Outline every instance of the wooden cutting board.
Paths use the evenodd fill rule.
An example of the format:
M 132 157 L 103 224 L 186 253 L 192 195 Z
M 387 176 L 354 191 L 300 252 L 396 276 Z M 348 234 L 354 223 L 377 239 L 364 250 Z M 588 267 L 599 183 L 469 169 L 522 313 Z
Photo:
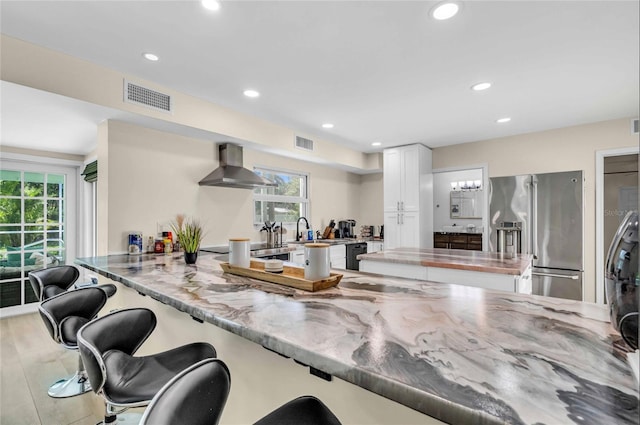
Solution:
M 312 281 L 304 279 L 304 268 L 283 265 L 283 273 L 273 273 L 264 271 L 264 262 L 251 261 L 250 268 L 244 268 L 231 265 L 226 262 L 220 264 L 224 272 L 256 279 L 313 292 L 329 288 L 337 285 L 343 276 L 342 274 L 333 273 L 327 278 L 315 281 Z

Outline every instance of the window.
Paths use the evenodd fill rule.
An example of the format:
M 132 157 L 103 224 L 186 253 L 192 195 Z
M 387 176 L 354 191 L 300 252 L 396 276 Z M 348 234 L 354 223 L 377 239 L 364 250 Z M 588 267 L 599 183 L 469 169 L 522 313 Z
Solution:
M 17 290 L 14 298 L 8 290 L 12 283 L 3 284 L 3 295 L 0 307 L 22 304 L 19 281 L 25 278 L 28 271 L 34 268 L 42 268 L 52 263 L 65 262 L 65 242 L 64 203 L 65 175 L 11 170 L 0 170 L 0 254 L 2 258 L 2 273 L 0 277 L 1 281 L 14 280 L 13 285 Z M 29 286 L 25 286 L 25 302 L 37 301 Z
M 67 226 L 75 216 L 71 202 L 75 201 L 73 194 L 75 187 L 75 169 L 37 164 L 17 163 L 3 160 L 3 166 L 0 170 L 0 308 L 11 307 L 19 308 L 24 305 L 37 301 L 27 277 L 29 271 L 62 264 L 75 255 L 75 248 L 70 249 L 75 237 L 75 231 Z
M 259 225 L 267 221 L 295 224 L 299 217 L 303 216 L 307 217 L 309 204 L 308 195 L 308 175 L 304 174 L 270 169 L 254 168 L 255 172 L 267 179 L 278 184 L 278 187 L 254 188 L 254 224 Z

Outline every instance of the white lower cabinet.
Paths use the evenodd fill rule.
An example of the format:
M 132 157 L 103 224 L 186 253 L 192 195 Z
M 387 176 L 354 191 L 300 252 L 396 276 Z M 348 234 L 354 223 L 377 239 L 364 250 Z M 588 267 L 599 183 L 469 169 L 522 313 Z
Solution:
M 298 249 L 289 253 L 289 261 L 297 265 L 304 266 L 305 260 L 304 251 L 303 247 L 302 247 Z
M 342 244 L 330 246 L 330 260 L 332 269 L 346 269 L 346 246 Z M 300 245 L 296 250 L 289 253 L 289 261 L 297 265 L 304 266 L 305 264 L 304 246 Z
M 420 212 L 391 212 L 384 215 L 385 235 L 385 245 L 387 249 L 403 247 L 421 247 L 425 245 L 420 239 L 421 234 L 420 229 Z
M 330 246 L 330 260 L 332 269 L 342 269 L 342 270 L 346 269 L 346 245 L 341 244 L 339 245 L 334 245 Z
M 368 241 L 367 244 L 367 253 L 370 253 L 383 251 L 383 242 L 377 241 Z
M 521 275 L 513 275 L 497 273 L 464 270 L 441 267 L 429 267 L 421 265 L 361 260 L 360 265 L 360 271 L 398 277 L 427 281 L 460 285 L 525 294 L 532 294 L 531 271 L 530 265 Z

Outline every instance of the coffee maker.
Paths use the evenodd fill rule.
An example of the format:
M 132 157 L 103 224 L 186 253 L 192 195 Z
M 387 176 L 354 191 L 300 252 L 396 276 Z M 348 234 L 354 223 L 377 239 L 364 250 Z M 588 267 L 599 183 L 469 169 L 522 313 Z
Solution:
M 338 226 L 339 231 L 342 238 L 353 238 L 357 237 L 356 232 L 356 221 L 352 219 L 348 219 L 339 221 Z

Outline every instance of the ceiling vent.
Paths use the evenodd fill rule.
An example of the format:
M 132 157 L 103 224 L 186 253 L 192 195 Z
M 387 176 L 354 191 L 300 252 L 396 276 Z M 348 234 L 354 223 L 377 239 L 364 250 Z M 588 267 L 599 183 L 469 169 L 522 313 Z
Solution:
M 639 119 L 633 119 L 631 122 L 631 128 L 632 134 L 639 134 Z
M 299 136 L 295 136 L 295 147 L 309 151 L 313 151 L 314 147 L 313 148 L 314 143 L 312 140 L 308 139 Z
M 165 112 L 172 112 L 172 107 L 171 98 L 169 95 L 152 90 L 132 83 L 124 79 L 124 101 L 130 103 L 147 106 L 153 109 Z

